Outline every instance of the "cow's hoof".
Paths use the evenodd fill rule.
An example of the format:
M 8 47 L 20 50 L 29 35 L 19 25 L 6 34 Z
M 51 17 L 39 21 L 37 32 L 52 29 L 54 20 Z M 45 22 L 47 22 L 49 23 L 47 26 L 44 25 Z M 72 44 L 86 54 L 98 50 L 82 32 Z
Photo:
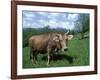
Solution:
M 34 59 L 33 61 L 32 59 L 31 61 L 34 66 L 35 63 Z
M 35 64 L 38 64 L 37 60 L 36 62 L 35 60 Z
M 48 66 L 49 66 L 48 62 L 47 65 Z

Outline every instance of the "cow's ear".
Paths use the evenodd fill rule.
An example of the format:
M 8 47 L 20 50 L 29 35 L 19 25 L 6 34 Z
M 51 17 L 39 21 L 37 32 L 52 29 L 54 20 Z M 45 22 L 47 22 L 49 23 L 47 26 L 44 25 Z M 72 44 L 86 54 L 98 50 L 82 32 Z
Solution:
M 71 40 L 73 37 L 73 35 L 68 35 L 68 40 Z

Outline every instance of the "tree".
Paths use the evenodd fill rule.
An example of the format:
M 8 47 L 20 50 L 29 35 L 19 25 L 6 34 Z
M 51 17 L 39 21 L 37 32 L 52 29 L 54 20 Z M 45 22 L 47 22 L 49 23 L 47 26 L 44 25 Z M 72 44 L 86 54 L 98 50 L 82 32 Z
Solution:
M 90 21 L 89 20 L 90 17 L 89 14 L 79 14 L 78 20 L 76 21 L 75 26 L 75 30 L 80 33 L 81 33 L 81 39 L 85 38 L 84 37 L 84 33 L 87 31 L 89 31 L 90 22 L 89 24 Z

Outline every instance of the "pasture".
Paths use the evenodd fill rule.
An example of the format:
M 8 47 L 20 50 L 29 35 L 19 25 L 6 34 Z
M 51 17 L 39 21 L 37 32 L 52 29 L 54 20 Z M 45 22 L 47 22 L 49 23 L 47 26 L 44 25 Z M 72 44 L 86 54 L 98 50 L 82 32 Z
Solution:
M 46 65 L 47 61 L 47 55 L 45 54 L 46 55 L 42 54 L 39 54 L 37 60 L 38 63 L 33 65 L 30 60 L 29 48 L 28 46 L 24 47 L 23 48 L 23 63 L 22 61 L 23 65 L 23 68 L 35 68 L 50 67 L 61 67 L 76 66 L 84 66 L 89 65 L 89 37 L 87 37 L 83 39 L 80 40 L 76 37 L 79 35 L 74 35 L 74 37 L 71 41 L 70 39 L 68 46 L 69 44 L 69 50 L 65 52 L 60 52 L 60 54 L 56 55 L 54 54 L 51 59 L 50 64 L 50 66 L 48 66 Z

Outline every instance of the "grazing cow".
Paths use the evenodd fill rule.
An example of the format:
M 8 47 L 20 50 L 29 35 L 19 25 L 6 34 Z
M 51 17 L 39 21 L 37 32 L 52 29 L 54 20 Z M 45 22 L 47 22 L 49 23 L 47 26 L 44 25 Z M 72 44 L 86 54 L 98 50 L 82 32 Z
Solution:
M 33 64 L 36 63 L 36 59 L 38 54 L 41 53 L 45 53 L 43 54 L 47 53 L 48 58 L 47 65 L 49 65 L 50 60 L 50 56 L 52 52 L 53 51 L 57 52 L 58 54 L 60 50 L 66 51 L 67 49 L 68 51 L 68 45 L 66 45 L 67 43 L 65 42 L 69 42 L 67 41 L 73 37 L 72 35 L 68 35 L 68 33 L 61 34 L 57 33 L 51 33 L 49 34 L 37 35 L 33 36 L 30 38 L 29 39 L 30 53 L 30 58 Z

